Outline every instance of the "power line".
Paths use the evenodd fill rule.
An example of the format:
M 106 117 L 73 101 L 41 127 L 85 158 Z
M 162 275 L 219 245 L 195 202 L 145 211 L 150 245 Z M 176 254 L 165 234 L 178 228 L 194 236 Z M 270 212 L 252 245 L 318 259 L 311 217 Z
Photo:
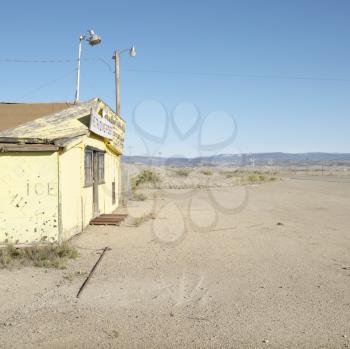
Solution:
M 0 58 L 0 63 L 27 63 L 31 64 L 31 63 L 35 64 L 40 63 L 38 64 L 55 63 L 59 64 L 64 63 L 71 63 L 76 62 L 79 60 L 77 59 L 22 59 L 4 58 Z M 81 58 L 81 61 L 100 61 L 104 63 L 109 66 L 111 66 L 102 58 Z
M 16 100 L 20 100 L 25 97 L 34 93 L 59 81 L 64 79 L 71 75 L 75 72 L 75 70 L 67 72 L 63 75 L 56 78 L 52 80 L 48 81 L 41 85 L 23 94 L 16 99 Z
M 265 79 L 270 79 L 293 80 L 300 80 L 323 81 L 333 81 L 346 82 L 350 82 L 350 78 L 322 77 L 300 76 L 295 76 L 273 75 L 259 75 L 247 74 L 225 73 L 214 73 L 210 72 L 206 73 L 202 72 L 180 71 L 171 71 L 153 70 L 131 69 L 122 69 L 130 72 L 145 73 L 149 73 L 170 74 L 178 75 L 211 76 L 216 76 L 231 77 L 242 78 Z
M 36 64 L 60 64 L 71 63 L 75 63 L 79 60 L 77 59 L 18 59 L 6 58 L 2 58 L 1 60 L 0 58 L 0 63 L 15 63 Z M 97 61 L 102 63 L 106 65 L 111 72 L 113 72 L 112 66 L 105 59 L 101 58 L 82 58 L 81 61 Z
M 301 76 L 287 75 L 271 75 L 249 74 L 242 74 L 226 72 L 204 72 L 182 71 L 174 71 L 150 69 L 125 69 L 121 69 L 129 72 L 141 73 L 160 74 L 176 75 L 203 76 L 213 76 L 238 78 L 259 79 L 291 80 L 320 81 L 343 82 L 348 83 L 350 82 L 350 78 L 328 77 Z M 55 64 L 60 64 L 77 62 L 77 59 L 25 59 L 1 58 L 0 63 L 12 63 Z M 105 59 L 101 58 L 83 58 L 82 61 L 98 61 L 106 65 L 110 72 L 114 72 L 111 65 Z
M 6 58 L 2 58 L 4 59 L 0 59 L 0 62 L 3 63 L 67 63 L 76 62 L 77 60 L 76 58 L 75 60 L 69 59 L 54 59 L 50 60 L 46 59 L 31 59 L 33 60 L 25 59 L 18 59 Z

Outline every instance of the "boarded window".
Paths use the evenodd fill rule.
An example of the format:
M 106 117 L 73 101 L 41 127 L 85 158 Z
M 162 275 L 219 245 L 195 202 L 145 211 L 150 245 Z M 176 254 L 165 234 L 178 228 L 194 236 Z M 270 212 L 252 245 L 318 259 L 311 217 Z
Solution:
M 105 181 L 105 162 L 104 153 L 97 153 L 97 158 L 98 176 L 98 183 L 104 183 Z
M 113 206 L 116 202 L 116 195 L 115 186 L 115 182 L 112 182 L 112 204 Z
M 84 164 L 85 174 L 85 185 L 87 186 L 91 186 L 93 183 L 93 152 L 90 150 L 85 150 L 85 160 Z

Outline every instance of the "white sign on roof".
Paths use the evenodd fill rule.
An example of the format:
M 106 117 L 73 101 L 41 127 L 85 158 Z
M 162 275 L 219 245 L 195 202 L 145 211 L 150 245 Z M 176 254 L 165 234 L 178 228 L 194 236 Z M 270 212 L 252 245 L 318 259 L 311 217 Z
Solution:
M 113 139 L 113 133 L 114 125 L 106 119 L 98 114 L 97 114 L 95 110 L 91 110 L 90 121 L 90 125 L 89 129 L 96 134 L 108 139 Z

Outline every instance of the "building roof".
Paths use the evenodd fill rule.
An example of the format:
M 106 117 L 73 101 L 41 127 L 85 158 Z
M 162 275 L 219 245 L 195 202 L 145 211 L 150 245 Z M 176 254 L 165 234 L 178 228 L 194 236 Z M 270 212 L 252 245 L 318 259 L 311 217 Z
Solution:
M 47 143 L 54 140 L 64 138 L 70 138 L 89 133 L 88 123 L 83 119 L 89 115 L 92 107 L 97 106 L 98 101 L 94 99 L 87 102 L 80 103 L 72 106 L 67 105 L 66 108 L 44 116 L 35 117 L 35 110 L 35 106 L 31 111 L 31 105 L 27 105 L 27 108 L 22 107 L 23 113 L 18 115 L 26 115 L 28 109 L 28 115 L 31 115 L 32 120 L 21 124 L 15 127 L 4 130 L 0 132 L 0 139 L 6 138 L 8 142 L 15 142 L 16 139 L 20 140 L 22 139 L 24 143 Z M 14 105 L 16 110 L 16 105 Z
M 40 117 L 54 113 L 68 108 L 74 104 L 68 102 L 58 103 L 8 103 L 0 102 L 0 132 L 9 129 L 16 127 L 27 122 L 32 121 Z
M 121 153 L 123 148 L 125 121 L 114 113 L 113 110 L 99 99 L 95 98 L 85 102 L 79 102 L 78 104 L 60 103 L 8 104 L 0 104 L 0 151 L 10 151 L 19 147 L 10 146 L 10 144 L 23 145 L 23 148 L 27 150 L 37 148 L 30 146 L 35 144 L 50 145 L 57 147 L 65 147 L 75 142 L 90 133 L 90 117 L 92 110 L 98 111 L 102 108 L 110 115 L 114 115 L 117 119 L 115 126 L 115 140 L 107 143 Z M 13 125 L 12 128 L 3 129 L 3 118 L 5 125 Z M 27 122 L 18 124 L 21 120 L 26 120 Z

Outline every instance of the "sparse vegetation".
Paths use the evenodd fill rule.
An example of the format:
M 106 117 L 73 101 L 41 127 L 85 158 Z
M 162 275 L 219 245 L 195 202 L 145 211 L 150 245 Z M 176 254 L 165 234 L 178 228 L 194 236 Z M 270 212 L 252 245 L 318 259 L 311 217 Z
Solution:
M 265 175 L 253 173 L 253 174 L 248 175 L 248 181 L 251 183 L 262 182 L 266 180 L 266 176 Z
M 253 183 L 257 183 L 269 181 L 276 181 L 278 178 L 275 176 L 271 176 L 277 174 L 277 172 L 273 172 L 258 170 L 250 171 L 252 170 L 242 170 L 236 169 L 238 170 L 230 171 L 221 171 L 223 172 L 219 173 L 227 178 L 237 178 L 244 183 L 245 182 Z
M 53 244 L 37 245 L 22 247 L 17 247 L 13 244 L 9 244 L 2 248 L 0 248 L 0 268 L 12 267 L 29 266 L 48 268 L 64 269 L 69 259 L 73 259 L 78 256 L 78 252 L 73 246 L 66 242 L 62 244 Z
M 64 279 L 70 282 L 72 282 L 75 278 L 80 277 L 85 277 L 89 274 L 87 272 L 77 271 L 73 272 L 71 272 L 67 274 L 64 275 L 63 278 Z
M 137 189 L 144 184 L 149 183 L 153 184 L 154 185 L 160 182 L 161 180 L 160 176 L 154 171 L 149 169 L 145 169 L 147 170 L 144 170 L 140 173 L 132 178 L 131 186 L 132 191 L 132 195 L 131 200 L 138 201 L 144 201 L 148 198 L 145 194 L 137 192 Z
M 267 174 L 260 174 L 255 173 L 248 175 L 247 180 L 251 183 L 258 183 L 270 181 L 276 181 L 278 178 L 274 176 L 271 176 Z
M 148 198 L 147 197 L 146 195 L 142 193 L 134 192 L 132 197 L 131 200 L 136 201 L 144 201 Z
M 190 170 L 189 169 L 181 168 L 182 169 L 177 169 L 175 172 L 176 176 L 187 177 L 189 176 L 190 172 Z
M 219 173 L 227 178 L 230 178 L 237 177 L 239 174 L 238 170 L 233 170 L 235 171 L 223 171 Z
M 259 181 L 266 181 L 267 179 L 268 178 L 264 175 L 261 174 L 259 175 L 258 176 Z
M 156 217 L 154 213 L 147 213 L 149 214 L 145 214 L 139 217 L 135 217 L 133 223 L 133 225 L 137 227 L 146 222 L 152 219 L 155 219 Z
M 201 173 L 207 176 L 209 176 L 213 175 L 213 172 L 210 170 L 202 170 Z
M 140 186 L 147 183 L 156 184 L 160 182 L 161 181 L 160 176 L 154 171 L 149 169 L 145 169 L 147 170 L 144 170 L 140 173 L 132 178 L 132 186 L 133 190 L 134 190 Z

